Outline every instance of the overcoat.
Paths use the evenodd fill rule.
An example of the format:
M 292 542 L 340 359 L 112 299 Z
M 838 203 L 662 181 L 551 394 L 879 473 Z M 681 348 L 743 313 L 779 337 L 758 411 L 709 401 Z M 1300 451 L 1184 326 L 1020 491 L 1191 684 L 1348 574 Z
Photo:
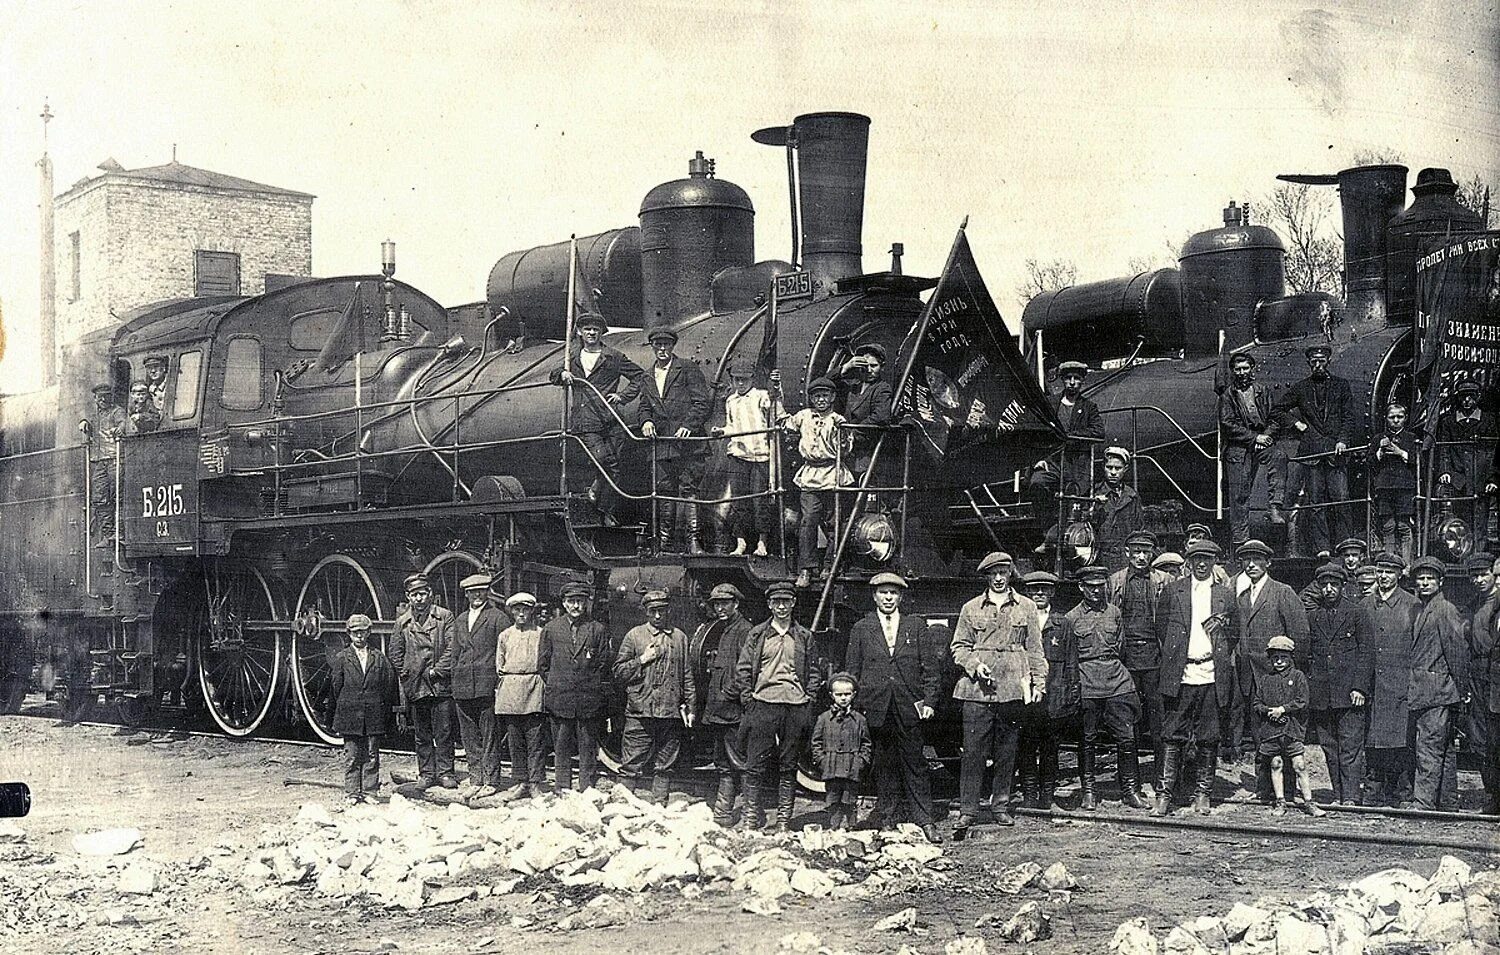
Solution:
M 870 765 L 872 754 L 872 743 L 865 715 L 852 708 L 842 713 L 830 708 L 818 716 L 812 731 L 811 746 L 814 759 L 820 765 L 823 779 L 843 779 L 857 782 L 863 778 L 864 770 Z
M 449 629 L 453 615 L 445 608 L 432 605 L 425 620 L 418 622 L 408 610 L 397 618 L 388 647 L 388 657 L 399 674 L 404 697 L 408 703 L 432 697 L 451 697 L 452 647 Z
M 395 669 L 385 654 L 373 646 L 367 648 L 367 668 L 361 668 L 357 655 L 352 646 L 346 646 L 335 655 L 332 661 L 332 674 L 329 695 L 334 704 L 332 727 L 335 733 L 341 735 L 380 736 L 390 733 L 392 711 L 399 701 L 399 691 Z
M 872 728 L 883 727 L 889 715 L 900 725 L 911 726 L 917 722 L 916 704 L 919 700 L 936 710 L 940 697 L 945 648 L 936 643 L 924 619 L 909 613 L 902 613 L 897 624 L 894 652 L 889 651 L 878 613 L 872 612 L 856 621 L 851 630 L 845 656 L 845 670 L 857 679 L 856 703 Z
M 1372 691 L 1369 702 L 1370 714 L 1367 742 L 1369 748 L 1400 749 L 1407 747 L 1413 625 L 1418 608 L 1417 597 L 1398 587 L 1384 601 L 1378 592 L 1366 598 L 1364 604 L 1374 625 Z
M 1357 691 L 1369 701 L 1374 677 L 1374 625 L 1368 610 L 1360 604 L 1341 597 L 1340 602 L 1332 607 L 1317 605 L 1308 614 L 1310 633 L 1310 656 L 1306 673 L 1309 693 L 1309 708 L 1313 710 L 1344 709 L 1352 707 L 1351 693 Z
M 1485 707 L 1489 713 L 1500 714 L 1500 640 L 1496 640 L 1498 616 L 1500 612 L 1500 591 L 1486 599 L 1474 616 L 1470 632 L 1471 652 L 1471 675 L 1474 692 L 1473 706 Z M 1481 678 L 1481 674 L 1487 674 L 1487 678 Z
M 1158 686 L 1163 697 L 1176 698 L 1180 692 L 1183 675 L 1188 662 L 1188 651 L 1192 630 L 1192 578 L 1187 578 L 1169 585 L 1162 594 L 1156 617 L 1162 649 Z M 1215 693 L 1220 706 L 1229 706 L 1236 681 L 1234 665 L 1238 634 L 1235 597 L 1229 587 L 1210 581 L 1209 608 L 1211 621 L 1205 624 L 1212 646 Z
M 1466 628 L 1459 610 L 1440 592 L 1421 603 L 1414 621 L 1408 706 L 1412 711 L 1459 703 L 1469 690 L 1468 669 L 1469 650 L 1466 637 Z

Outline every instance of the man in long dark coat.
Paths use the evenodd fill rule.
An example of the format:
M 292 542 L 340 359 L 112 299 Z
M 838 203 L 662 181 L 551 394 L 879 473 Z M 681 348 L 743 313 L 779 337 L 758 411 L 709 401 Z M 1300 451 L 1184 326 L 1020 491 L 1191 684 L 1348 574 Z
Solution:
M 345 622 L 351 643 L 334 655 L 329 695 L 333 710 L 332 729 L 343 738 L 346 757 L 345 790 L 350 802 L 374 801 L 379 785 L 381 740 L 389 734 L 392 714 L 399 701 L 399 687 L 395 669 L 385 654 L 367 643 L 372 622 L 366 614 L 354 614 Z
M 484 798 L 498 793 L 500 780 L 499 741 L 494 711 L 496 682 L 496 642 L 498 634 L 511 623 L 507 614 L 492 605 L 489 596 L 493 578 L 489 574 L 479 573 L 468 576 L 459 583 L 469 606 L 456 613 L 450 625 L 450 638 L 453 648 L 452 693 L 469 770 L 468 785 L 475 790 L 469 798 Z
M 922 617 L 901 613 L 901 603 L 908 586 L 903 577 L 889 572 L 877 574 L 871 580 L 875 609 L 852 625 L 845 660 L 845 670 L 858 680 L 856 702 L 868 721 L 874 747 L 874 771 L 878 797 L 877 814 L 885 827 L 904 820 L 917 824 L 932 843 L 940 841 L 934 818 L 922 723 L 932 718 L 938 705 L 945 652 L 934 642 L 930 629 Z
M 1418 608 L 1418 599 L 1398 585 L 1405 565 L 1398 555 L 1384 551 L 1375 558 L 1376 592 L 1364 601 L 1374 626 L 1372 691 L 1368 702 L 1369 722 L 1366 743 L 1366 777 L 1365 800 L 1367 805 L 1398 804 L 1409 799 L 1412 785 L 1410 754 L 1408 747 L 1409 700 L 1413 624 Z
M 1249 538 L 1249 501 L 1257 475 L 1264 466 L 1267 479 L 1268 509 L 1273 519 L 1279 518 L 1283 501 L 1280 475 L 1270 466 L 1272 449 L 1277 435 L 1278 425 L 1270 390 L 1254 381 L 1256 359 L 1250 353 L 1238 353 L 1230 359 L 1231 380 L 1219 398 L 1218 417 L 1221 438 L 1224 442 L 1223 457 L 1233 543 L 1240 544 Z
M 1288 503 L 1295 503 L 1298 493 L 1306 489 L 1308 506 L 1349 499 L 1345 451 L 1353 442 L 1355 417 L 1349 381 L 1328 373 L 1332 348 L 1319 344 L 1304 349 L 1310 375 L 1294 385 L 1277 402 L 1276 409 L 1283 422 L 1300 433 L 1296 455 L 1307 460 L 1289 462 L 1285 495 Z M 1349 535 L 1348 504 L 1306 509 L 1298 520 L 1304 529 L 1303 538 L 1313 553 L 1332 548 L 1333 543 Z
M 562 614 L 548 622 L 543 628 L 539 650 L 539 666 L 544 682 L 542 708 L 549 716 L 554 752 L 555 788 L 560 792 L 573 786 L 573 757 L 577 755 L 579 791 L 593 787 L 597 778 L 597 761 L 601 725 L 609 698 L 609 679 L 616 649 L 605 626 L 590 616 L 591 586 L 576 581 L 565 584 L 561 591 Z
M 699 687 L 703 699 L 700 724 L 713 735 L 714 764 L 718 774 L 718 785 L 713 807 L 714 822 L 726 828 L 733 824 L 733 810 L 740 783 L 740 767 L 736 760 L 744 760 L 744 739 L 741 725 L 742 705 L 733 686 L 740 652 L 753 625 L 740 614 L 741 593 L 733 584 L 723 583 L 715 586 L 710 592 L 708 604 L 715 617 L 696 629 L 691 642 L 694 660 L 703 660 L 707 678 Z
M 440 785 L 444 788 L 457 788 L 458 782 L 454 774 L 453 703 L 451 689 L 452 657 L 449 627 L 453 616 L 447 609 L 433 604 L 430 582 L 424 574 L 413 574 L 404 580 L 409 609 L 398 617 L 388 646 L 390 661 L 400 675 L 403 696 L 413 724 L 420 789 Z
M 1309 724 L 1316 729 L 1330 777 L 1334 803 L 1359 803 L 1365 772 L 1365 751 L 1368 717 L 1367 703 L 1373 682 L 1373 624 L 1366 608 L 1346 595 L 1347 573 L 1340 565 L 1329 563 L 1320 567 L 1314 576 L 1320 597 L 1308 614 L 1310 630 L 1309 666 L 1306 672 L 1309 694 Z
M 1294 664 L 1305 673 L 1309 630 L 1305 609 L 1296 591 L 1286 584 L 1272 578 L 1270 574 L 1272 551 L 1264 542 L 1253 539 L 1241 545 L 1236 551 L 1236 557 L 1242 562 L 1248 586 L 1237 595 L 1237 614 L 1240 630 L 1238 652 L 1240 704 L 1248 714 L 1256 676 L 1267 678 L 1272 672 L 1266 649 L 1271 636 L 1285 636 L 1293 640 L 1296 648 Z M 1268 804 L 1272 797 L 1268 761 L 1256 755 L 1258 793 Z M 1295 777 L 1288 759 L 1282 765 L 1288 792 L 1296 792 Z M 1253 725 L 1253 721 L 1247 718 L 1246 725 Z
M 655 440 L 656 494 L 692 499 L 697 496 L 707 459 L 707 444 L 684 439 L 704 436 L 712 405 L 712 391 L 697 364 L 674 355 L 677 333 L 667 326 L 652 329 L 647 336 L 655 354 L 655 364 L 641 376 L 641 435 Z M 671 550 L 682 536 L 689 552 L 701 552 L 698 505 L 684 502 L 659 502 L 657 509 L 658 541 L 663 550 Z
M 1413 566 L 1413 579 L 1420 606 L 1414 621 L 1408 703 L 1412 719 L 1408 735 L 1413 745 L 1414 766 L 1413 805 L 1420 810 L 1456 810 L 1458 805 L 1457 776 L 1457 744 L 1453 730 L 1461 707 L 1469 703 L 1467 628 L 1461 614 L 1442 593 L 1445 568 L 1442 562 L 1431 556 L 1418 559 Z
M 556 369 L 550 376 L 553 383 L 571 385 L 572 393 L 569 427 L 588 454 L 578 454 L 570 445 L 569 482 L 575 491 L 584 487 L 592 475 L 602 472 L 602 477 L 593 479 L 590 490 L 600 514 L 601 523 L 609 527 L 617 524 L 616 509 L 620 500 L 610 481 L 619 482 L 618 465 L 624 435 L 615 409 L 636 399 L 644 371 L 619 351 L 603 343 L 602 338 L 608 327 L 599 314 L 584 312 L 574 319 L 578 346 L 570 350 L 566 370 Z

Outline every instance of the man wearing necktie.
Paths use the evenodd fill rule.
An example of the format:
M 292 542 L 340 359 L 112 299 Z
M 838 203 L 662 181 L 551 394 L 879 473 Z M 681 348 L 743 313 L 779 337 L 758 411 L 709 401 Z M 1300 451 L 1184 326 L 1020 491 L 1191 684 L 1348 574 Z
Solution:
M 1297 592 L 1288 585 L 1270 577 L 1272 549 L 1262 541 L 1251 539 L 1236 549 L 1235 556 L 1242 564 L 1249 585 L 1237 595 L 1235 612 L 1239 622 L 1238 667 L 1241 715 L 1250 726 L 1254 720 L 1247 717 L 1256 677 L 1270 678 L 1272 670 L 1266 648 L 1271 636 L 1286 636 L 1295 643 L 1294 666 L 1306 673 L 1310 641 L 1306 610 Z M 1268 760 L 1256 757 L 1258 794 L 1268 805 L 1272 798 Z M 1291 770 L 1289 759 L 1282 764 L 1288 792 L 1296 792 L 1295 775 Z

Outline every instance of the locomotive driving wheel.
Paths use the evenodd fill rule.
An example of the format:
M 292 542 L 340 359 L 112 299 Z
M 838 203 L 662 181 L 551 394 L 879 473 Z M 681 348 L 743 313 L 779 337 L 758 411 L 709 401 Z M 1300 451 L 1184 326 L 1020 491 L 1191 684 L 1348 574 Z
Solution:
M 221 731 L 230 736 L 243 737 L 252 734 L 268 715 L 280 681 L 284 624 L 280 617 L 269 584 L 259 570 L 246 564 L 226 561 L 207 564 L 187 605 L 197 640 L 197 674 L 208 712 Z
M 467 606 L 467 601 L 460 584 L 463 579 L 479 571 L 481 567 L 480 559 L 469 552 L 456 550 L 442 553 L 429 562 L 423 571 L 429 579 L 433 592 L 434 603 L 456 614 L 462 612 Z
M 298 703 L 310 727 L 319 738 L 332 745 L 342 745 L 342 738 L 333 732 L 328 696 L 331 685 L 333 657 L 347 644 L 345 620 L 354 613 L 362 613 L 374 620 L 384 619 L 380 597 L 372 577 L 356 559 L 344 554 L 332 554 L 319 561 L 311 570 L 299 593 L 292 625 L 292 668 L 294 689 Z

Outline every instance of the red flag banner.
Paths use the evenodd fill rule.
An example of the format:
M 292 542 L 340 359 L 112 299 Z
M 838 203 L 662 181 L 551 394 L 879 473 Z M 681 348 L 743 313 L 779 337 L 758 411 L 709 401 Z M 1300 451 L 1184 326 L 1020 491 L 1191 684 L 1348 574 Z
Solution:
M 1419 338 L 1417 381 L 1421 388 L 1422 421 L 1435 424 L 1444 402 L 1459 383 L 1472 379 L 1488 392 L 1500 382 L 1497 370 L 1500 366 L 1500 231 L 1451 235 L 1434 241 L 1417 261 L 1417 326 Z
M 353 356 L 366 350 L 365 316 L 361 301 L 360 283 L 356 282 L 352 296 L 341 317 L 318 356 L 316 363 L 318 370 L 332 374 Z
M 940 457 L 966 447 L 1018 437 L 1061 441 L 1065 433 L 1007 328 L 980 275 L 965 234 L 961 227 L 943 271 L 918 323 L 902 344 L 895 414 L 914 418 L 929 447 Z

